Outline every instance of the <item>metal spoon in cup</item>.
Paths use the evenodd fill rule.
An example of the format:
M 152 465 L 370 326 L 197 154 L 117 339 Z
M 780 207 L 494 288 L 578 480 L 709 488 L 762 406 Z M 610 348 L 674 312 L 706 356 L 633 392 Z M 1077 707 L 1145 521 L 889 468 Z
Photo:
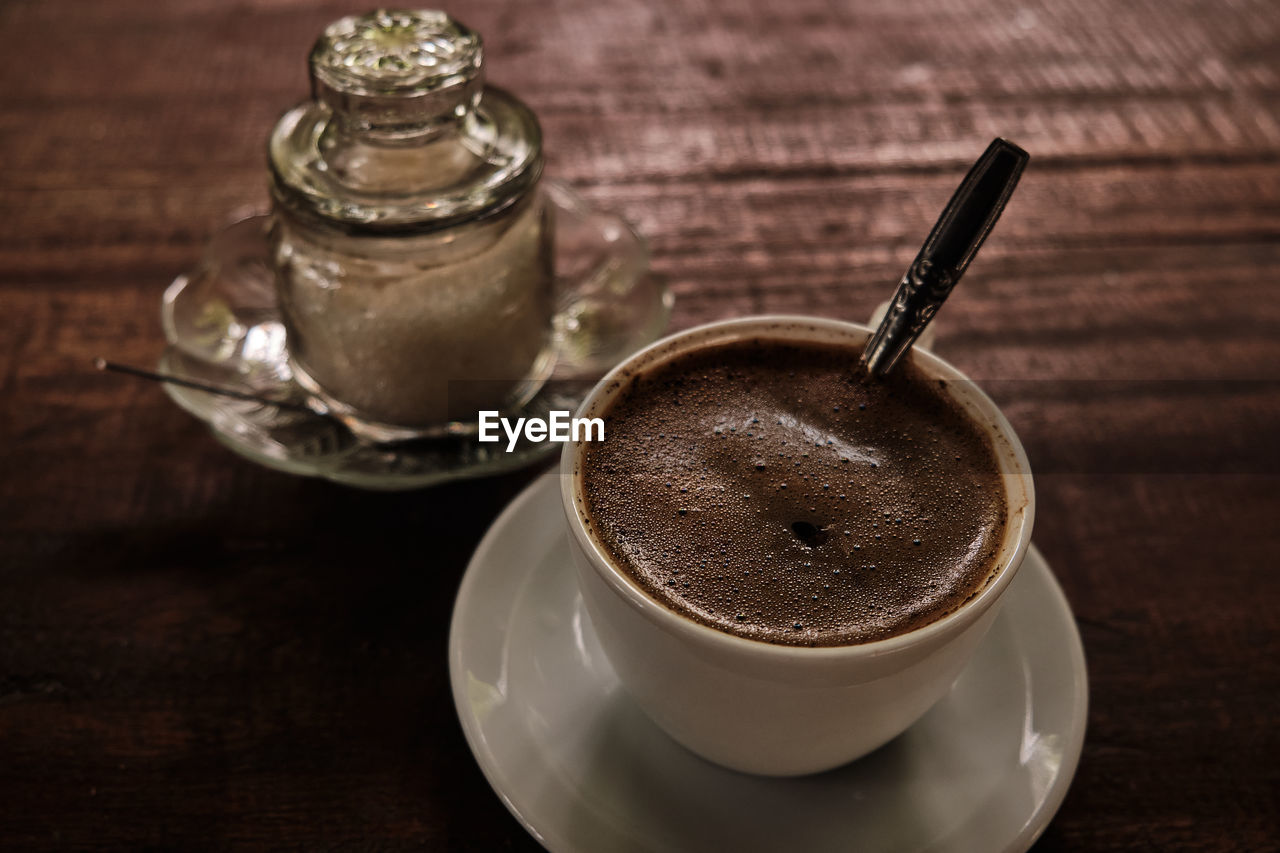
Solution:
M 860 364 L 873 376 L 885 376 L 920 335 L 961 277 L 1001 214 L 1029 158 L 1027 152 L 1007 140 L 996 138 L 974 164 L 947 204 L 915 259 L 904 275 L 886 313 L 862 354 Z

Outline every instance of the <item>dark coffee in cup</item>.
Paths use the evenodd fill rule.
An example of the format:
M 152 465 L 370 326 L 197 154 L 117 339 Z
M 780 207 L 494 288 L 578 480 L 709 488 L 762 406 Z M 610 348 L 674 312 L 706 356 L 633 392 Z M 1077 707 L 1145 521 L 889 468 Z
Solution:
M 683 354 L 635 374 L 603 413 L 606 439 L 584 446 L 581 471 L 587 523 L 619 567 L 655 599 L 679 614 L 731 634 L 777 644 L 815 646 L 858 644 L 903 634 L 942 618 L 979 593 L 995 576 L 1007 519 L 1005 485 L 988 433 L 949 395 L 944 381 L 926 376 L 905 359 L 888 378 L 871 380 L 857 366 L 858 350 L 851 346 L 759 338 L 712 345 Z

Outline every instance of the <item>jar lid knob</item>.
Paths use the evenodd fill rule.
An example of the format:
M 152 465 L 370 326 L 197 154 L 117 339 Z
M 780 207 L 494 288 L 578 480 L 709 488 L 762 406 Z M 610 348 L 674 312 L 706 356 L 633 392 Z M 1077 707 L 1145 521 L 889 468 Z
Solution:
M 478 34 L 440 10 L 379 10 L 362 15 L 343 17 L 327 27 L 310 52 L 310 67 L 314 97 L 329 105 L 345 122 L 359 129 L 386 135 L 412 134 L 437 123 L 462 119 L 475 105 L 482 91 L 482 40 Z

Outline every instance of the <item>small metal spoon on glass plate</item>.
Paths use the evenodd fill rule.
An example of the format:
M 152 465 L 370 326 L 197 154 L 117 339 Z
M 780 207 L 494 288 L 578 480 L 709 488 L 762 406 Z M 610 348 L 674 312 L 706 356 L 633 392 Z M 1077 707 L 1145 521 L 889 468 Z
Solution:
M 920 335 L 963 274 L 1002 212 L 1029 158 L 1027 152 L 1009 141 L 997 137 L 975 163 L 949 201 L 915 259 L 904 275 L 884 317 L 865 348 L 859 362 L 873 376 L 885 376 Z

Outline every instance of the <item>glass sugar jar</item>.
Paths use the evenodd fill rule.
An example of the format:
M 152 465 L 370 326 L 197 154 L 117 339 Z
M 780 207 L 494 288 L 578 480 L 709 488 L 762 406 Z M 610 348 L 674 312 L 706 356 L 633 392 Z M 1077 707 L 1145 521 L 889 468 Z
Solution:
M 379 441 L 409 439 L 465 429 L 480 410 L 517 408 L 534 395 L 554 368 L 553 317 L 554 282 L 551 207 L 537 190 L 543 166 L 540 128 L 532 111 L 509 93 L 483 84 L 481 37 L 443 12 L 381 11 L 335 21 L 318 39 L 309 58 L 313 97 L 282 116 L 268 139 L 273 212 L 269 246 L 294 379 L 362 437 Z

